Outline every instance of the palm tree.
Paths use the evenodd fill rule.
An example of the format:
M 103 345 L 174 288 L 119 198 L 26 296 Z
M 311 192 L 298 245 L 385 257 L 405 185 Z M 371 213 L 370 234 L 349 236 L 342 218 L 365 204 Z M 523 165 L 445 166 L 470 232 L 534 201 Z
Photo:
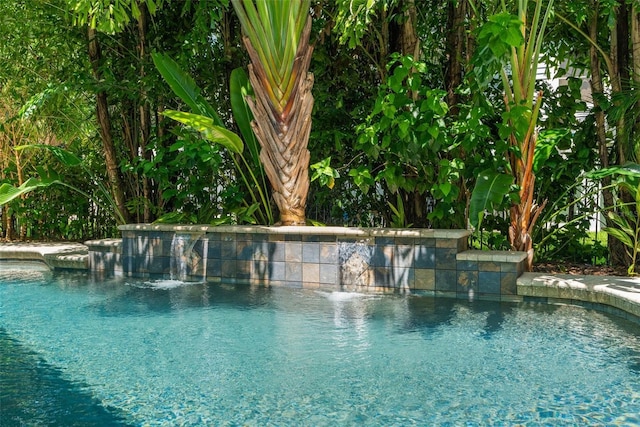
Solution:
M 527 25 L 528 0 L 518 0 L 518 16 L 524 44 L 511 48 L 509 68 L 503 67 L 501 73 L 505 94 L 506 111 L 514 117 L 509 119 L 512 128 L 517 130 L 511 132 L 508 139 L 511 148 L 507 153 L 512 175 L 519 188 L 519 201 L 511 205 L 510 214 L 509 241 L 513 250 L 528 252 L 527 270 L 531 271 L 533 262 L 533 245 L 531 234 L 538 217 L 546 204 L 544 200 L 540 206 L 535 202 L 534 193 L 535 186 L 534 157 L 537 140 L 537 123 L 542 97 L 542 92 L 535 93 L 535 86 L 539 55 L 546 25 L 553 7 L 553 0 L 548 0 L 546 11 L 542 16 L 542 1 L 537 1 L 532 21 Z M 516 120 L 523 124 L 516 124 Z
M 314 80 L 308 70 L 313 49 L 309 44 L 311 25 L 310 0 L 231 0 L 238 15 L 244 32 L 243 41 L 250 57 L 249 76 L 256 97 L 247 100 L 254 117 L 252 128 L 261 146 L 260 157 L 273 190 L 273 196 L 280 213 L 280 225 L 305 225 L 305 211 L 309 185 L 308 175 L 310 155 L 307 147 L 311 126 L 311 114 L 314 101 L 311 92 Z

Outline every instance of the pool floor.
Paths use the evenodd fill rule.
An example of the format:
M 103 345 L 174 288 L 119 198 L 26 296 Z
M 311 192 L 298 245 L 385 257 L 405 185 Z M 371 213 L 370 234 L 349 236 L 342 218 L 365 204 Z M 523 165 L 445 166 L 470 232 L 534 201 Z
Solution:
M 406 295 L 388 296 L 166 281 L 93 281 L 85 275 L 2 269 L 0 273 L 0 352 L 2 383 L 0 414 L 16 424 L 83 425 L 306 425 L 310 426 L 335 425 L 640 425 L 640 328 L 635 323 L 578 307 L 438 299 Z

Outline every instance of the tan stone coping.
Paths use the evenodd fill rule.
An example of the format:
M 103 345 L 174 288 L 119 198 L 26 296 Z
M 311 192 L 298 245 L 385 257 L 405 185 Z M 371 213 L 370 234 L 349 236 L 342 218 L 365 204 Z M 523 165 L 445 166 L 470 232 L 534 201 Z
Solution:
M 471 250 L 467 250 L 457 254 L 457 261 L 479 261 L 502 262 L 509 262 L 516 263 L 524 261 L 527 256 L 527 252 L 507 251 L 493 251 Z
M 97 247 L 108 248 L 116 250 L 122 245 L 122 238 L 112 238 L 110 239 L 105 239 L 91 240 L 84 242 L 85 246 L 90 247 Z
M 207 232 L 261 234 L 312 235 L 334 235 L 342 237 L 405 237 L 451 239 L 465 238 L 471 234 L 468 230 L 412 229 L 366 228 L 353 227 L 319 226 L 239 226 L 231 225 L 219 226 L 197 225 L 151 224 L 130 224 L 117 227 L 122 231 L 174 231 L 188 233 L 200 233 Z
M 59 243 L 37 242 L 19 242 L 15 243 L 0 243 L 0 260 L 9 260 L 40 261 L 45 262 L 51 269 L 77 269 L 84 270 L 88 269 L 88 250 L 85 245 L 78 243 Z
M 548 298 L 550 302 L 554 300 L 579 301 L 608 305 L 624 311 L 640 319 L 640 277 L 594 276 L 554 275 L 536 273 L 524 273 L 517 281 L 517 295 Z

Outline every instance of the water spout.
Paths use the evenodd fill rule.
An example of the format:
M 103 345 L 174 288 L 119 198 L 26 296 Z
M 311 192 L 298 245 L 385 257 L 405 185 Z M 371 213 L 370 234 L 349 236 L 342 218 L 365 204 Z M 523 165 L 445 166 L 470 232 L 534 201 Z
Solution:
M 187 281 L 189 277 L 196 269 L 202 261 L 202 257 L 196 252 L 193 249 L 198 240 L 204 235 L 204 232 L 192 233 L 183 232 L 179 233 L 176 232 L 173 237 L 171 245 L 170 270 L 170 280 Z M 207 270 L 203 269 L 203 280 Z

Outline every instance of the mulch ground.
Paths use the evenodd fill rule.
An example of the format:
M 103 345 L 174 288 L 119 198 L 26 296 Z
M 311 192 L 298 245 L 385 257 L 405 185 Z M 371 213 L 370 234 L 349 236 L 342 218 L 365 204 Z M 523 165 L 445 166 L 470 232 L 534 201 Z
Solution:
M 627 276 L 627 268 L 623 266 L 596 266 L 588 264 L 584 264 L 567 262 L 560 262 L 556 263 L 538 263 L 534 264 L 533 269 L 534 272 L 540 272 L 556 274 L 585 275 L 618 276 Z

